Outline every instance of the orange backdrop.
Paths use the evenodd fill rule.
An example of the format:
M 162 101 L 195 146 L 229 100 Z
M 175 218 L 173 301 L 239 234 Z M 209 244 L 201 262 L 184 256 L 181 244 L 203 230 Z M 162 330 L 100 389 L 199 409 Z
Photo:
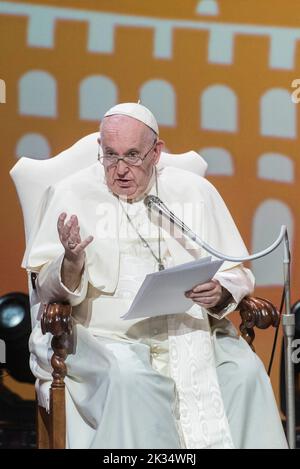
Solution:
M 167 149 L 174 153 L 193 149 L 199 151 L 208 161 L 208 177 L 225 199 L 250 250 L 261 248 L 276 238 L 280 224 L 288 224 L 292 242 L 292 301 L 298 300 L 300 271 L 298 264 L 300 239 L 296 231 L 300 208 L 297 183 L 299 136 L 299 106 L 291 100 L 291 82 L 299 76 L 299 21 L 295 15 L 295 0 L 184 0 L 145 1 L 135 0 L 76 0 L 0 2 L 0 77 L 6 84 L 5 102 L 0 103 L 1 135 L 1 233 L 2 260 L 0 294 L 12 291 L 26 291 L 26 278 L 19 265 L 25 248 L 22 218 L 15 191 L 8 173 L 20 155 L 39 158 L 53 156 L 86 134 L 96 131 L 105 109 L 117 102 L 141 100 L 156 113 Z M 256 293 L 278 304 L 281 291 L 281 253 L 265 263 L 260 262 L 252 266 L 258 278 Z M 257 351 L 266 363 L 270 354 L 273 331 L 259 333 L 256 342 Z M 272 378 L 276 391 L 278 386 L 278 352 Z M 19 387 L 24 396 L 32 396 L 32 387 Z M 5 94 L 2 86 L 1 102 Z

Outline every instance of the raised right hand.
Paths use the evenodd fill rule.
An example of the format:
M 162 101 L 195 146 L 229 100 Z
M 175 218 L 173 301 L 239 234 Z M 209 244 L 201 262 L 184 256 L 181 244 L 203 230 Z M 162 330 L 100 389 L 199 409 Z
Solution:
M 85 248 L 94 240 L 93 236 L 89 236 L 82 241 L 80 234 L 80 227 L 78 221 L 77 215 L 72 215 L 68 221 L 66 221 L 68 215 L 64 212 L 59 215 L 57 226 L 58 231 L 60 240 L 65 250 L 65 259 L 70 262 L 74 264 L 83 264 L 85 256 Z

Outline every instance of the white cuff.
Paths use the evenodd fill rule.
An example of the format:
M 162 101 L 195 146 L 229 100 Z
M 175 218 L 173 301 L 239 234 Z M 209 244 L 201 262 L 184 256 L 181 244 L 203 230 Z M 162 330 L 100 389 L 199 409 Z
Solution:
M 73 306 L 80 304 L 85 298 L 88 286 L 88 276 L 85 266 L 81 278 L 80 284 L 75 291 L 69 290 L 63 283 L 61 277 L 61 270 L 64 254 L 62 254 L 56 259 L 44 265 L 38 274 L 36 286 L 39 297 L 42 303 L 46 303 L 64 301 L 68 302 Z
M 215 313 L 208 309 L 207 310 L 208 314 L 215 318 L 219 319 L 223 318 L 235 310 L 242 299 L 253 292 L 255 281 L 254 277 L 251 271 L 241 265 L 239 265 L 230 269 L 218 272 L 214 277 L 214 279 L 219 281 L 222 287 L 223 287 L 229 291 L 233 298 L 233 301 L 226 305 L 226 307 L 219 312 Z

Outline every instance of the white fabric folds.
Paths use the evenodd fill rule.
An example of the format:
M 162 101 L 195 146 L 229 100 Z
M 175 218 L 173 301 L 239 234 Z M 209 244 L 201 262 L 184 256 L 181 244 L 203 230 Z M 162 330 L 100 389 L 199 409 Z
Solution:
M 59 258 L 63 251 L 57 234 L 56 221 L 62 211 L 78 215 L 82 238 L 92 234 L 95 240 L 87 247 L 85 272 L 90 286 L 88 304 L 85 298 L 74 309 L 75 317 L 78 310 L 78 319 L 88 308 L 90 317 L 85 324 L 92 334 L 100 312 L 101 298 L 114 295 L 120 279 L 120 244 L 127 233 L 122 233 L 120 222 L 120 212 L 118 199 L 108 189 L 103 178 L 103 174 L 97 163 L 67 178 L 47 190 L 23 260 L 23 266 L 29 270 L 38 271 L 46 264 Z M 212 341 L 207 311 L 196 306 L 181 314 L 168 316 L 168 330 L 170 373 L 176 385 L 179 397 L 180 422 L 186 448 L 232 448 L 233 444 L 217 378 Z M 216 190 L 208 181 L 185 170 L 169 167 L 162 170 L 158 177 L 159 196 L 168 207 L 200 236 L 217 250 L 229 255 L 240 256 L 246 255 L 247 251 L 236 227 L 222 199 Z M 237 264 L 225 262 L 218 273 L 218 280 L 232 293 L 234 301 L 226 310 L 225 315 L 232 311 L 245 293 L 250 293 L 253 287 L 253 277 L 251 273 Z M 172 260 L 173 266 L 208 255 L 194 243 L 184 239 L 164 223 L 163 228 L 164 243 Z M 153 216 L 149 224 L 149 215 L 145 208 L 143 225 L 149 225 L 149 238 L 157 234 L 157 219 Z M 240 274 L 243 281 L 240 289 L 233 281 L 233 277 Z M 156 193 L 153 185 L 148 193 Z M 51 298 L 57 301 L 63 298 Z

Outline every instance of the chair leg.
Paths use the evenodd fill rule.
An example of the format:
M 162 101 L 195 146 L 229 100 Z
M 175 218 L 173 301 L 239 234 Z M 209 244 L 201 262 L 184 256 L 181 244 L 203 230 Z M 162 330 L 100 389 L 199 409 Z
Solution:
M 37 428 L 37 448 L 40 449 L 49 449 L 50 447 L 50 417 L 49 415 L 44 408 L 38 405 L 37 406 L 36 412 Z
M 65 390 L 64 386 L 59 388 L 51 388 L 50 391 L 50 444 L 52 449 L 65 449 L 66 445 L 66 422 L 65 399 Z
M 66 443 L 66 425 L 65 402 L 65 389 L 62 387 L 58 388 L 50 389 L 50 413 L 48 414 L 45 408 L 37 405 L 37 449 L 65 449 Z

